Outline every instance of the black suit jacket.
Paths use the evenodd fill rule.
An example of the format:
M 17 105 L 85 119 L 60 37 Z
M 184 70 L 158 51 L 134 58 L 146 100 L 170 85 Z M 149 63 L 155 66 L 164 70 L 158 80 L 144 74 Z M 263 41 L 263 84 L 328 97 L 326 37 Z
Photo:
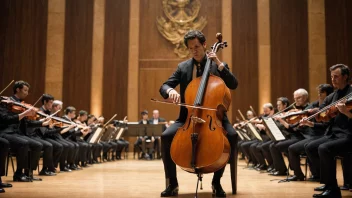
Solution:
M 166 99 L 169 97 L 167 90 L 170 88 L 174 88 L 180 84 L 180 91 L 181 103 L 185 103 L 185 96 L 184 98 L 186 88 L 192 80 L 194 61 L 192 58 L 179 64 L 176 70 L 170 77 L 161 87 L 159 91 L 162 97 Z M 219 71 L 215 62 L 212 61 L 210 72 L 211 73 L 222 78 L 229 89 L 236 89 L 238 85 L 238 82 L 235 76 L 230 72 L 227 64 L 223 63 L 225 67 L 222 71 Z M 180 109 L 179 118 L 175 121 L 185 122 L 187 115 L 187 110 L 183 105 Z M 227 120 L 226 113 L 223 118 Z
M 167 121 L 163 118 L 160 118 L 159 116 L 158 120 L 159 124 L 161 122 L 165 122 Z M 153 118 L 149 120 L 149 123 L 152 124 L 154 123 L 154 118 Z M 166 125 L 164 123 L 162 129 L 163 127 L 163 131 L 167 130 L 166 129 Z

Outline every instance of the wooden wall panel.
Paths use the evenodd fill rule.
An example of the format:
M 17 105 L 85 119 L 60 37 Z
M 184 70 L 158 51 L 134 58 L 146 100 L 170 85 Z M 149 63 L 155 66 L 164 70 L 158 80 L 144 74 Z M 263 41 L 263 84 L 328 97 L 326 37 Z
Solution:
M 327 82 L 331 83 L 329 67 L 335 64 L 341 63 L 346 64 L 351 68 L 352 68 L 352 13 L 352 2 L 349 0 L 341 0 L 337 1 L 331 0 L 325 0 L 325 6 L 326 28 L 326 48 L 327 56 L 326 54 L 327 62 Z
M 48 0 L 18 0 L 14 1 L 10 0 L 0 1 L 0 89 L 2 89 L 12 80 L 22 80 L 27 81 L 31 86 L 30 93 L 25 102 L 33 103 L 43 94 L 45 85 L 46 44 L 47 40 L 47 30 Z M 10 88 L 2 95 L 13 95 L 12 88 Z
M 90 111 L 91 82 L 92 60 L 92 44 L 93 22 L 93 12 L 94 0 L 66 0 L 65 23 L 64 53 L 64 58 L 63 89 L 63 97 L 64 107 L 68 106 L 68 105 L 76 107 L 77 110 L 83 110 Z
M 237 110 L 241 109 L 243 115 L 247 109 L 248 111 L 250 104 L 257 112 L 258 108 L 258 37 L 257 28 L 258 30 L 257 21 L 257 0 L 234 0 L 232 3 L 232 44 L 232 63 L 231 65 L 234 75 L 238 78 L 239 84 L 237 89 L 232 92 L 233 122 L 236 117 L 240 117 Z
M 286 96 L 293 102 L 293 93 L 296 89 L 301 88 L 309 89 L 308 44 L 308 25 L 307 2 L 306 0 L 288 0 L 284 1 L 280 0 L 270 0 L 270 12 L 271 52 L 271 97 L 273 101 L 280 96 Z M 315 96 L 317 93 L 311 93 Z
M 156 26 L 156 21 L 157 17 L 162 16 L 167 19 L 163 13 L 161 0 L 140 0 L 140 25 L 139 66 L 140 70 L 139 83 L 139 112 L 145 109 L 151 112 L 154 109 L 159 109 L 160 115 L 168 120 L 174 120 L 178 117 L 179 107 L 172 106 L 172 105 L 158 104 L 150 102 L 151 97 L 160 99 L 162 98 L 159 93 L 159 89 L 163 82 L 167 80 L 170 75 L 175 71 L 177 66 L 182 60 L 173 52 L 174 46 L 159 33 Z M 207 39 L 207 43 L 208 49 L 216 41 L 215 36 L 217 32 L 221 31 L 221 1 L 201 0 L 201 9 L 198 15 L 206 17 L 208 24 L 202 31 L 205 35 Z M 150 112 L 150 118 L 152 115 Z M 226 39 L 225 34 L 224 37 Z
M 128 62 L 128 52 L 129 30 L 129 7 L 130 5 L 128 0 L 122 0 L 118 1 L 112 0 L 106 0 L 105 7 L 105 32 L 104 56 L 103 60 L 104 64 L 103 73 L 103 114 L 107 119 L 116 113 L 118 117 L 116 119 L 122 120 L 125 115 L 127 115 L 127 104 Z

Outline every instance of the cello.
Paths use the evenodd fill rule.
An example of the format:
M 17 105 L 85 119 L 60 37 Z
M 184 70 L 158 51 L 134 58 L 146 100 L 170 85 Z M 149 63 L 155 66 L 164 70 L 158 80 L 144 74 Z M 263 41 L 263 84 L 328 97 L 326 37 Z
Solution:
M 224 167 L 229 159 L 231 150 L 229 142 L 226 136 L 227 133 L 222 126 L 222 121 L 225 113 L 229 108 L 231 101 L 231 95 L 229 89 L 221 78 L 210 73 L 211 61 L 208 57 L 202 76 L 192 80 L 188 85 L 185 91 L 185 104 L 194 104 L 192 105 L 185 105 L 187 109 L 188 113 L 186 121 L 183 126 L 178 129 L 172 142 L 170 152 L 172 160 L 182 169 L 188 172 L 197 174 L 198 178 L 198 182 L 201 181 L 202 174 L 211 173 L 216 171 Z M 227 46 L 227 42 L 222 42 L 222 36 L 219 32 L 216 36 L 218 40 L 212 47 L 212 52 L 216 53 L 218 50 Z

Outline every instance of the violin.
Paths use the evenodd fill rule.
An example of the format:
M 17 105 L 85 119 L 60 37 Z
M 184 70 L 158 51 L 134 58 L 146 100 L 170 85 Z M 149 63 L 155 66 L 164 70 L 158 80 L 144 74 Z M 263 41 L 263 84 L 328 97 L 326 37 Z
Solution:
M 317 122 L 329 122 L 332 118 L 336 117 L 339 113 L 339 111 L 337 107 L 335 106 L 339 103 L 345 100 L 346 99 L 348 99 L 346 102 L 345 103 L 346 107 L 348 111 L 352 110 L 352 99 L 347 98 L 352 97 L 352 92 L 344 97 L 323 108 L 311 116 L 305 119 L 310 120 L 313 118 L 315 118 Z
M 211 59 L 207 59 L 204 71 L 201 77 L 193 79 L 188 85 L 185 91 L 185 104 L 194 104 L 194 106 L 202 106 L 210 109 L 202 109 L 187 106 L 188 115 L 185 124 L 177 130 L 176 134 L 172 142 L 170 152 L 172 160 L 185 171 L 197 174 L 200 181 L 201 181 L 202 174 L 214 172 L 225 166 L 230 156 L 230 144 L 226 137 L 227 132 L 222 126 L 222 121 L 224 113 L 228 110 L 231 102 L 231 94 L 229 89 L 221 78 L 211 74 L 210 75 Z M 212 46 L 212 52 L 216 53 L 221 48 L 226 47 L 226 42 L 222 42 L 222 36 L 218 32 L 217 37 L 218 41 Z M 217 109 L 215 111 L 211 109 Z
M 32 109 L 37 112 L 35 116 L 28 116 L 27 118 L 30 120 L 35 120 L 37 119 L 37 115 L 45 117 L 49 116 L 40 111 L 39 110 L 39 109 L 30 104 L 23 102 L 17 102 L 12 100 L 8 97 L 4 96 L 1 96 L 1 104 L 6 106 L 8 109 L 10 111 L 17 114 L 23 113 L 25 111 L 29 109 Z M 42 98 L 40 97 L 36 103 Z

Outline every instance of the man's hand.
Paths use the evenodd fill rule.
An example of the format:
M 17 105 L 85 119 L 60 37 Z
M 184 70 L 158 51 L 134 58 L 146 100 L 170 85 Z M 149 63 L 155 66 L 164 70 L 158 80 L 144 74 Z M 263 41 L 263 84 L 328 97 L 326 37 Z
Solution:
M 310 121 L 305 118 L 303 119 L 299 122 L 299 126 L 305 126 L 314 127 L 314 123 Z
M 172 101 L 170 102 L 176 103 L 180 103 L 180 95 L 176 90 L 172 89 L 171 89 L 168 94 L 169 94 L 169 98 L 168 99 Z
M 42 124 L 42 126 L 48 126 L 50 123 L 51 118 L 49 117 L 48 117 L 45 119 L 44 120 Z
M 224 65 L 218 58 L 215 52 L 209 52 L 207 55 L 209 59 L 211 59 L 215 62 L 216 62 L 217 65 L 219 70 L 222 71 L 224 67 Z

